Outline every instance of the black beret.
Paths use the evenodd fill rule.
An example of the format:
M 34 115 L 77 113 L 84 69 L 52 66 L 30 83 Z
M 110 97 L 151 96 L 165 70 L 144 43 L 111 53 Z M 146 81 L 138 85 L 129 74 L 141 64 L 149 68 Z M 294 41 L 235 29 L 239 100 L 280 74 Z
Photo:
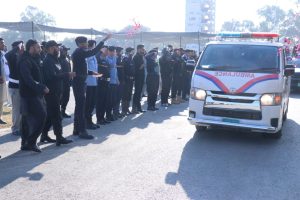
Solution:
M 42 47 L 45 47 L 47 42 L 46 41 L 42 41 L 41 44 Z
M 28 51 L 29 51 L 31 46 L 36 45 L 34 44 L 38 44 L 38 42 L 37 41 L 33 39 L 29 39 L 26 43 L 25 47 L 27 52 Z
M 137 44 L 137 49 L 145 48 L 144 47 L 144 45 L 143 44 L 139 44 L 138 46 Z
M 94 40 L 88 40 L 88 46 L 91 47 L 94 45 L 96 45 L 96 41 Z
M 70 50 L 70 48 L 69 48 L 64 45 L 63 44 L 60 48 L 62 49 L 60 50 Z
M 116 51 L 119 52 L 120 52 L 124 49 L 121 47 L 116 47 Z
M 152 53 L 157 53 L 159 52 L 155 49 L 153 49 L 148 52 L 149 54 Z
M 24 42 L 22 41 L 16 41 L 11 44 L 11 45 L 13 48 L 18 46 L 20 44 Z
M 129 53 L 135 49 L 131 47 L 127 47 L 129 48 L 126 48 L 125 52 L 126 50 L 126 53 Z
M 75 40 L 76 44 L 85 43 L 87 43 L 87 38 L 83 36 L 78 36 L 80 37 L 76 37 Z
M 108 49 L 110 51 L 115 51 L 117 49 L 113 46 L 109 46 Z
M 47 42 L 45 46 L 47 48 L 49 48 L 55 46 L 61 46 L 61 44 L 56 42 L 57 41 L 51 40 Z

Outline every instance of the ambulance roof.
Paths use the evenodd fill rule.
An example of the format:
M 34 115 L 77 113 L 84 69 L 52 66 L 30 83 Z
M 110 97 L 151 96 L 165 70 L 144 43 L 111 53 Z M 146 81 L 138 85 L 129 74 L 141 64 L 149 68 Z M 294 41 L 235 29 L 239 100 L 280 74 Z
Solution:
M 278 42 L 261 41 L 251 41 L 247 40 L 243 41 L 239 41 L 235 40 L 236 41 L 223 40 L 225 41 L 213 41 L 206 44 L 207 45 L 214 45 L 218 44 L 223 45 L 223 44 L 226 45 L 247 45 L 264 46 L 268 46 L 279 47 L 283 47 L 283 44 Z

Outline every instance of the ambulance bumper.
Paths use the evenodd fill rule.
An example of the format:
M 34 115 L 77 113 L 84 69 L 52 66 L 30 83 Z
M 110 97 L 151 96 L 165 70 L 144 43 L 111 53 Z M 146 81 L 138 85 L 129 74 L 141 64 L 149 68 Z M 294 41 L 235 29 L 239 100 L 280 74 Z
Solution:
M 190 124 L 198 126 L 208 126 L 225 128 L 229 128 L 240 129 L 249 130 L 253 132 L 271 133 L 275 133 L 277 132 L 277 128 L 269 126 L 257 125 L 253 125 L 237 123 L 226 122 L 218 121 L 203 119 L 199 119 L 188 117 L 188 122 L 189 120 Z

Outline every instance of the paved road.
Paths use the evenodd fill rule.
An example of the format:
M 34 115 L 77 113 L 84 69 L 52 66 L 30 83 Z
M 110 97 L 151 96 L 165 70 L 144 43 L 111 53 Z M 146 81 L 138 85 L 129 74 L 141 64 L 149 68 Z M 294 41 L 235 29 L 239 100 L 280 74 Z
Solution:
M 92 141 L 82 141 L 70 135 L 72 131 L 72 120 L 65 121 L 64 133 L 76 141 L 72 145 L 58 147 L 51 145 L 43 145 L 41 154 L 19 151 L 20 140 L 6 131 L 0 131 L 0 152 L 3 157 L 0 161 L 0 200 L 66 199 L 81 200 L 108 200 L 127 199 L 131 200 L 156 199 L 160 200 L 176 199 L 180 200 L 189 199 L 209 200 L 214 199 L 226 200 L 243 199 L 270 199 L 274 200 L 291 199 L 299 199 L 300 195 L 300 116 L 300 95 L 293 95 L 290 101 L 290 112 L 284 128 L 282 139 L 278 140 L 265 138 L 257 134 L 211 130 L 200 134 L 195 132 L 195 128 L 186 121 L 187 103 L 172 107 L 166 110 L 160 110 L 154 113 L 148 112 L 142 115 L 132 116 L 103 127 L 99 130 L 90 132 L 97 138 Z

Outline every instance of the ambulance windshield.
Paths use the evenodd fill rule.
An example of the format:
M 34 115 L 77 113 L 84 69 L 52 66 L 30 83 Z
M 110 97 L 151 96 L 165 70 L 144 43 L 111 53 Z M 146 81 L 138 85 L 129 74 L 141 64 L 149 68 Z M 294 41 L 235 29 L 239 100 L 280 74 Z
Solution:
M 207 70 L 224 71 L 250 72 L 265 73 L 279 73 L 279 60 L 281 52 L 279 48 L 273 46 L 253 45 L 226 44 L 213 44 L 207 46 L 205 50 L 197 67 L 197 69 Z

